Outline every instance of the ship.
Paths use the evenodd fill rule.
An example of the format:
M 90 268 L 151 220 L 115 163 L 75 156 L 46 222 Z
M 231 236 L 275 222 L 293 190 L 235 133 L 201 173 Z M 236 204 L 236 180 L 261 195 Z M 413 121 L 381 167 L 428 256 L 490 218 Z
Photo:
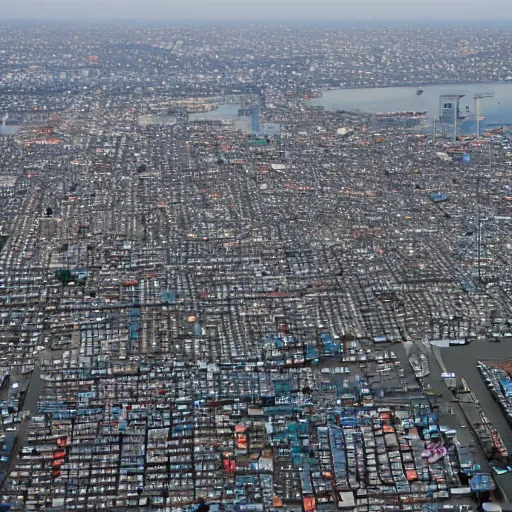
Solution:
M 498 365 L 492 364 L 485 364 L 480 360 L 477 365 L 478 370 L 487 387 L 494 399 L 500 407 L 508 423 L 512 426 L 512 379 L 508 373 Z
M 416 95 L 420 96 L 424 92 L 422 88 L 420 87 L 419 86 L 416 92 Z
M 373 117 L 380 119 L 387 118 L 413 118 L 426 119 L 427 115 L 427 111 L 394 111 L 390 112 L 377 112 L 373 114 Z
M 464 379 L 462 379 L 462 385 L 454 391 L 458 399 L 469 426 L 475 438 L 480 445 L 486 457 L 490 460 L 501 460 L 508 457 L 508 451 L 500 435 L 491 422 L 485 414 L 476 397 L 469 387 Z
M 408 127 L 412 127 L 416 126 L 422 122 L 427 118 L 427 111 L 395 111 L 393 112 L 377 112 L 372 115 L 373 119 L 381 126 L 389 127 L 393 126 Z
M 409 357 L 409 361 L 416 377 L 418 378 L 422 378 L 426 377 L 430 374 L 430 370 L 428 360 L 424 354 L 420 354 L 414 353 Z

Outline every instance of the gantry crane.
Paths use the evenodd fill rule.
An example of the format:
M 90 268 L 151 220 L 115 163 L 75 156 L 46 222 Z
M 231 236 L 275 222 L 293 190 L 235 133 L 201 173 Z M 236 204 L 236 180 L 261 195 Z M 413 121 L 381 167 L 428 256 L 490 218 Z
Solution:
M 475 109 L 477 128 L 477 137 L 481 136 L 480 135 L 480 131 L 481 111 L 481 100 L 484 98 L 492 98 L 494 97 L 494 93 L 480 93 L 474 95 L 475 105 Z

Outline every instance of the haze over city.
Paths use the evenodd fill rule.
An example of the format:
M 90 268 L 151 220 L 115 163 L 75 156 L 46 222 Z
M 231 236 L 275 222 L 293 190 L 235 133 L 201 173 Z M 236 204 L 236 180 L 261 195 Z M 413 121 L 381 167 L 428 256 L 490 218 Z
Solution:
M 2 0 L 1 5 L 0 17 L 36 18 L 40 17 L 79 18 L 138 18 L 151 19 L 202 18 L 242 18 L 265 19 L 277 18 L 340 19 L 416 19 L 420 18 L 444 20 L 449 19 L 503 19 L 512 17 L 512 9 L 509 0 L 497 0 L 492 3 L 492 10 L 477 0 L 432 0 L 421 2 L 406 0 L 364 0 L 357 2 L 346 0 L 321 0 L 312 2 L 304 0 L 262 0 L 250 2 L 235 0 L 199 0 L 181 1 L 150 0 L 141 2 L 137 0 L 20 0 L 16 1 Z

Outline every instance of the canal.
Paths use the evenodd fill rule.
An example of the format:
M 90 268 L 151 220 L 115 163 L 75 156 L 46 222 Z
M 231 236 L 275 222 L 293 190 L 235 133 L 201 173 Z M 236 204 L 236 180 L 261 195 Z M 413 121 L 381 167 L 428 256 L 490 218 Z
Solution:
M 492 343 L 485 341 L 475 341 L 469 345 L 449 347 L 440 349 L 442 359 L 447 371 L 455 373 L 458 381 L 463 378 L 476 396 L 486 414 L 500 434 L 508 450 L 512 454 L 512 431 L 500 408 L 488 390 L 477 369 L 476 364 L 480 360 L 512 359 L 512 338 L 498 343 Z M 512 473 L 495 477 L 508 499 L 512 502 Z

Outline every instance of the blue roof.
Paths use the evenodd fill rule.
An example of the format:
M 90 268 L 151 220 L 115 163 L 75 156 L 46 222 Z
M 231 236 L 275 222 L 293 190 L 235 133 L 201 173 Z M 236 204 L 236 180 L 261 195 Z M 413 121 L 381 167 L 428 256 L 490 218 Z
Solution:
M 494 482 L 490 474 L 486 473 L 480 473 L 474 475 L 471 480 L 471 490 L 475 492 L 485 491 L 489 491 L 494 490 L 495 486 Z

